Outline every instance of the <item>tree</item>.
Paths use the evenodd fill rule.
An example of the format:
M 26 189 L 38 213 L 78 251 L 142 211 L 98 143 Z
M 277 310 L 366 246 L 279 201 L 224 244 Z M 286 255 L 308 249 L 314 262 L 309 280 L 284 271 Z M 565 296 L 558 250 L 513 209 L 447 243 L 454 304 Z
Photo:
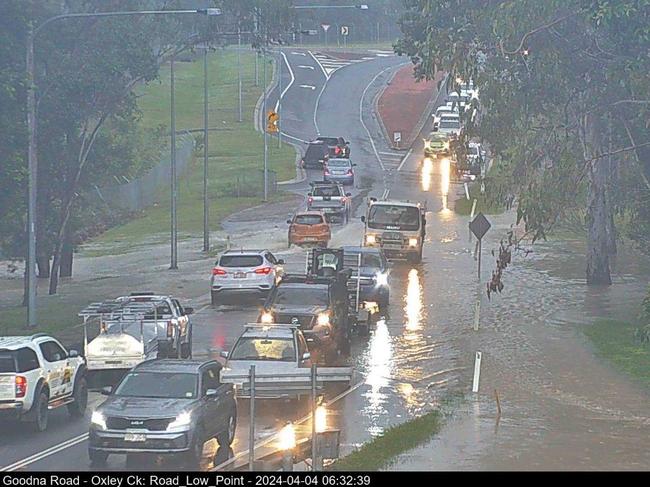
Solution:
M 614 187 L 648 175 L 650 163 L 640 152 L 647 148 L 647 132 L 644 128 L 648 113 L 650 94 L 648 78 L 650 38 L 650 3 L 646 0 L 624 0 L 619 2 L 567 0 L 434 1 L 430 0 L 406 0 L 407 11 L 400 20 L 403 37 L 395 46 L 397 51 L 409 55 L 415 66 L 415 77 L 432 78 L 437 68 L 449 71 L 450 89 L 457 89 L 456 78 L 473 79 L 480 88 L 481 111 L 480 124 L 469 125 L 466 137 L 479 136 L 489 143 L 497 161 L 495 172 L 487 183 L 492 198 L 499 199 L 511 194 L 518 195 L 517 220 L 522 221 L 533 240 L 544 238 L 552 227 L 572 213 L 582 214 L 587 228 L 587 283 L 610 284 L 609 253 L 615 249 L 614 213 L 642 215 L 638 195 L 632 200 L 619 197 L 628 188 Z M 624 123 L 617 123 L 623 108 L 631 131 L 627 135 Z M 635 153 L 639 164 L 629 165 L 629 159 Z M 650 187 L 641 188 L 646 199 Z M 623 176 L 615 178 L 613 167 Z

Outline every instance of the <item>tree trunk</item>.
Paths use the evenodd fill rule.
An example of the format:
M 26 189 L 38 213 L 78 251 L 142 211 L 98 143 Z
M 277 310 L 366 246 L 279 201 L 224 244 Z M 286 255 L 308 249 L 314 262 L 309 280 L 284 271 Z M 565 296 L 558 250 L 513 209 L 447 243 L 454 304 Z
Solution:
M 587 217 L 588 236 L 587 243 L 587 260 L 586 279 L 588 285 L 610 285 L 611 281 L 609 261 L 608 236 L 608 227 L 611 214 L 608 210 L 606 185 L 608 180 L 608 161 L 602 157 L 589 162 L 589 179 Z M 600 155 L 601 139 L 596 120 L 592 116 L 588 116 L 586 123 L 586 145 L 588 149 L 586 155 L 589 160 Z
M 73 265 L 73 251 L 74 249 L 72 241 L 72 231 L 68 230 L 66 233 L 65 238 L 62 249 L 61 261 L 60 268 L 60 277 L 72 277 Z
M 48 255 L 38 254 L 36 260 L 38 272 L 38 278 L 50 278 L 50 258 Z

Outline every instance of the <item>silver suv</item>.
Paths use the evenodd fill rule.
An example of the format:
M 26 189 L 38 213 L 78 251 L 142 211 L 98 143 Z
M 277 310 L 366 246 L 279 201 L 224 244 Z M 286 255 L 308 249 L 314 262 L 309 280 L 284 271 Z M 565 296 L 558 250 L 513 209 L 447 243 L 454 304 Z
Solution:
M 213 305 L 219 304 L 225 295 L 256 294 L 264 299 L 280 279 L 284 272 L 283 268 L 284 260 L 276 258 L 269 250 L 229 250 L 220 255 L 212 271 L 211 282 L 211 301 Z
M 84 414 L 87 403 L 86 365 L 84 359 L 74 350 L 67 351 L 57 340 L 47 335 L 41 333 L 30 336 L 18 336 L 0 337 L 0 418 L 33 422 L 34 430 L 43 431 L 48 427 L 48 410 L 66 405 L 71 417 L 80 417 Z

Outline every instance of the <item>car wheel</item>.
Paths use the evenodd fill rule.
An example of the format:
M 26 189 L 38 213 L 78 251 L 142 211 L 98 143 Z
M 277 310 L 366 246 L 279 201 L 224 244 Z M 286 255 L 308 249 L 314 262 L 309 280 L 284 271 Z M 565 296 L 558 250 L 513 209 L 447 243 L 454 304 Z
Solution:
M 108 453 L 91 449 L 88 449 L 88 455 L 90 462 L 92 466 L 104 466 L 106 463 L 109 455 Z
M 218 292 L 215 291 L 211 291 L 211 304 L 214 306 L 219 304 L 219 297 Z
M 33 407 L 35 408 L 34 413 L 34 417 L 33 428 L 38 432 L 42 432 L 47 429 L 48 421 L 48 410 L 49 396 L 46 391 L 41 391 Z
M 76 418 L 83 417 L 86 409 L 88 397 L 88 388 L 86 378 L 82 376 L 76 380 L 73 392 L 74 401 L 66 406 L 71 417 Z
M 226 430 L 222 432 L 217 435 L 217 440 L 220 446 L 226 448 L 230 446 L 233 443 L 235 436 L 237 420 L 235 410 L 229 415 L 227 424 L 228 426 Z
M 187 458 L 189 466 L 192 468 L 197 468 L 200 466 L 203 456 L 203 450 L 205 442 L 205 437 L 203 432 L 201 428 L 197 428 L 195 432 L 193 441 L 187 454 L 188 458 Z
M 188 337 L 188 342 L 184 343 L 181 344 L 181 358 L 186 359 L 191 359 L 192 357 L 192 346 L 191 341 L 192 339 L 191 334 Z

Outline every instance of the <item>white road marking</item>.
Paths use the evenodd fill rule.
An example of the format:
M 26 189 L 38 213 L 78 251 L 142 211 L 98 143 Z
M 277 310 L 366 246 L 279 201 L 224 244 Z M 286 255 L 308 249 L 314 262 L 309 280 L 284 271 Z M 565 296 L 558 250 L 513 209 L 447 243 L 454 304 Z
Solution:
M 282 132 L 282 135 L 285 137 L 298 141 L 302 143 L 309 143 L 309 141 L 307 140 L 301 139 L 294 136 L 288 134 L 284 132 Z
M 317 121 L 317 116 L 320 99 L 323 93 L 329 79 L 329 76 L 323 67 L 318 60 L 310 50 L 308 52 L 314 60 L 320 67 L 325 77 L 325 81 L 322 86 L 322 87 L 316 99 L 314 110 L 313 118 L 314 128 L 316 129 L 316 133 L 320 135 L 320 132 Z
M 315 68 L 313 66 L 303 65 L 299 65 L 298 68 L 314 70 Z
M 406 155 L 402 161 L 402 162 L 398 168 L 397 169 L 398 173 L 402 169 L 407 160 L 411 154 L 413 149 L 411 148 Z
M 303 52 L 300 52 L 292 51 L 291 54 L 296 55 L 306 56 L 307 54 Z
M 390 192 L 390 190 L 389 188 L 385 188 L 384 193 L 383 191 L 382 197 L 381 199 L 385 200 L 387 199 Z
M 302 87 L 300 88 L 305 88 L 313 90 L 315 90 L 316 87 L 312 85 L 308 85 L 302 84 L 298 86 Z
M 24 459 L 7 466 L 0 468 L 0 471 L 14 471 L 29 465 L 68 448 L 83 442 L 87 440 L 89 436 L 88 432 L 75 437 L 74 437 L 28 457 Z
M 288 68 L 291 79 L 287 86 L 284 89 L 280 95 L 276 103 L 275 110 L 277 114 L 280 102 L 283 98 L 286 93 L 293 84 L 295 80 L 294 74 L 290 64 L 287 59 L 286 55 L 282 52 L 280 52 L 284 62 Z
M 326 79 L 330 78 L 329 77 L 328 73 L 325 70 L 323 66 L 314 54 L 310 51 L 308 51 L 309 54 L 319 66 L 321 69 Z
M 379 151 L 378 152 L 378 153 L 384 155 L 393 156 L 401 158 L 402 157 L 402 153 L 389 152 Z

